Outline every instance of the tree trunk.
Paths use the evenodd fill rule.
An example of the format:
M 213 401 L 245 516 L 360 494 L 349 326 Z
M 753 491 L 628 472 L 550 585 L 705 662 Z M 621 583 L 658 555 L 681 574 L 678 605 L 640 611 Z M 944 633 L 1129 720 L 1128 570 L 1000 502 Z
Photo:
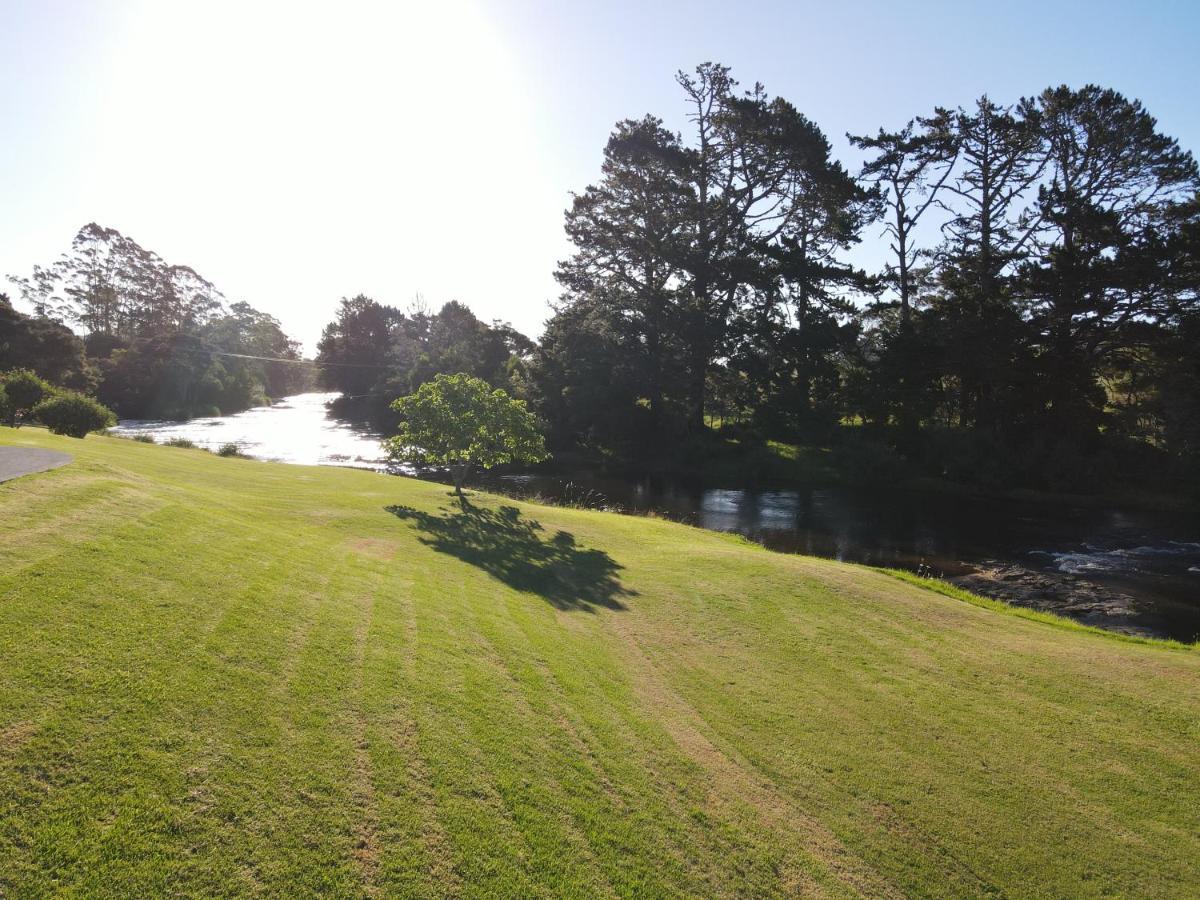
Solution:
M 702 433 L 705 428 L 705 400 L 707 385 L 708 357 L 707 353 L 697 354 L 694 364 L 692 407 L 690 417 L 690 428 L 697 433 Z
M 471 468 L 470 461 L 461 461 L 452 465 L 451 470 L 455 490 L 455 494 L 459 499 L 461 504 L 465 505 L 465 496 L 463 492 L 463 486 Z
M 898 198 L 896 205 L 896 248 L 898 263 L 898 284 L 900 300 L 900 323 L 902 332 L 907 332 L 911 322 L 910 277 L 908 263 L 906 207 L 900 187 L 894 186 Z
M 656 312 L 647 322 L 647 354 L 649 358 L 649 383 L 648 388 L 650 412 L 650 439 L 657 443 L 663 432 L 662 409 L 663 402 L 662 373 L 663 368 L 662 361 L 661 338 L 658 323 L 658 317 Z

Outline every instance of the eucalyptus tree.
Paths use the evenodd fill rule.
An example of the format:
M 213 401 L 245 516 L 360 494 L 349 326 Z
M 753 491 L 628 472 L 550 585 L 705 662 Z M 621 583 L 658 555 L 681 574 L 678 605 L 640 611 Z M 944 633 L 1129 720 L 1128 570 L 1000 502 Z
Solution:
M 34 266 L 30 277 L 11 277 L 38 317 L 72 321 L 90 334 L 122 341 L 176 330 L 201 328 L 224 310 L 224 298 L 214 285 L 188 266 L 172 265 L 117 230 L 89 222 L 75 234 L 70 250 L 49 266 Z
M 172 264 L 116 229 L 89 223 L 77 232 L 68 251 L 50 266 L 35 266 L 29 279 L 17 279 L 24 295 L 42 315 L 25 323 L 13 322 L 24 335 L 22 355 L 57 383 L 95 390 L 123 415 L 138 417 L 208 415 L 238 411 L 306 386 L 310 370 L 298 364 L 298 348 L 283 332 L 278 322 L 241 301 L 230 306 L 215 285 L 189 266 Z M 82 343 L 65 325 L 52 320 L 59 316 L 87 332 Z M 12 313 L 0 306 L 0 333 Z M 246 357 L 275 357 L 274 361 Z
M 10 275 L 8 279 L 17 286 L 23 301 L 31 307 L 35 318 L 62 321 L 68 313 L 65 298 L 60 295 L 60 277 L 54 266 L 43 266 L 34 264 L 30 276 Z
M 53 267 L 63 283 L 71 318 L 90 333 L 113 337 L 126 335 L 130 330 L 131 308 L 134 304 L 129 287 L 138 280 L 135 273 L 140 264 L 140 249 L 114 229 L 102 227 L 90 222 L 74 236 L 70 252 L 62 256 Z

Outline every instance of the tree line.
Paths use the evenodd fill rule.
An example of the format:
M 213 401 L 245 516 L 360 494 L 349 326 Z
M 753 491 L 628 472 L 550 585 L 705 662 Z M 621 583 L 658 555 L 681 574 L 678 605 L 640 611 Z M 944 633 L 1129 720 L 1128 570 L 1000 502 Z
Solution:
M 29 369 L 53 383 L 91 393 L 125 418 L 182 418 L 233 413 L 306 388 L 314 378 L 311 366 L 301 365 L 300 347 L 283 332 L 277 320 L 243 302 L 229 302 L 213 284 L 188 266 L 171 264 L 118 231 L 91 223 L 77 233 L 69 250 L 48 266 L 36 265 L 29 276 L 10 276 L 33 315 L 19 313 L 8 298 L 0 295 L 0 370 Z M 79 338 L 70 325 L 85 331 Z
M 1004 105 L 985 96 L 968 108 L 932 110 L 891 130 L 848 137 L 866 156 L 859 172 L 847 172 L 817 125 L 760 85 L 741 91 L 726 67 L 708 63 L 677 78 L 688 113 L 686 134 L 673 133 L 655 116 L 619 122 L 606 145 L 600 179 L 574 197 L 565 220 L 575 251 L 556 271 L 564 292 L 530 370 L 531 399 L 549 424 L 554 445 L 603 445 L 641 456 L 664 453 L 715 423 L 738 423 L 748 432 L 800 441 L 826 441 L 849 424 L 939 474 L 1081 486 L 1133 458 L 1152 466 L 1149 447 L 1194 465 L 1200 448 L 1200 375 L 1196 338 L 1200 332 L 1200 178 L 1194 158 L 1164 133 L 1141 104 L 1102 87 L 1056 88 Z M 846 262 L 852 246 L 883 231 L 887 259 L 881 271 L 864 271 Z
M 537 346 L 502 323 L 483 324 L 459 304 L 405 313 L 360 296 L 345 302 L 321 341 L 323 383 L 362 400 L 378 419 L 391 401 L 441 373 L 466 372 L 527 400 L 543 420 L 551 447 L 667 466 L 723 438 L 873 446 L 885 452 L 868 458 L 963 480 L 1069 488 L 1090 487 L 1119 472 L 1193 472 L 1200 462 L 1200 178 L 1194 158 L 1165 134 L 1142 104 L 1103 87 L 1055 88 L 1005 105 L 985 96 L 966 108 L 937 108 L 888 130 L 847 137 L 865 158 L 855 173 L 835 159 L 829 139 L 812 120 L 759 84 L 743 91 L 725 66 L 706 64 L 676 77 L 687 113 L 687 133 L 673 132 L 655 115 L 619 122 L 608 140 L 599 179 L 574 196 L 564 222 L 575 251 L 555 271 L 564 291 Z M 879 271 L 851 265 L 852 248 L 881 237 Z
M 393 430 L 399 419 L 391 404 L 399 397 L 409 395 L 438 375 L 465 374 L 522 397 L 528 394 L 525 384 L 527 366 L 537 344 L 505 322 L 486 323 L 478 319 L 465 304 L 452 300 L 435 312 L 419 297 L 405 310 L 360 295 L 341 300 L 335 319 L 323 329 L 316 358 L 321 386 L 342 393 L 330 406 L 337 415 L 369 423 L 382 430 Z
M 563 291 L 538 343 L 503 322 L 484 323 L 459 301 L 434 310 L 419 299 L 404 310 L 361 295 L 343 300 L 319 341 L 315 372 L 321 386 L 340 392 L 335 412 L 391 430 L 398 422 L 392 402 L 442 374 L 476 377 L 529 402 L 555 451 L 667 468 L 719 446 L 751 446 L 771 439 L 870 451 L 867 460 L 964 480 L 1066 488 L 1092 487 L 1119 472 L 1177 475 L 1200 471 L 1200 178 L 1194 158 L 1164 133 L 1141 103 L 1099 86 L 1057 87 L 1003 104 L 986 96 L 965 108 L 940 108 L 850 139 L 864 160 L 853 172 L 839 161 L 820 126 L 759 84 L 743 90 L 724 66 L 709 63 L 677 76 L 687 129 L 676 133 L 654 115 L 618 122 L 606 145 L 598 179 L 571 198 L 564 224 L 574 250 L 555 270 Z M 119 232 L 92 224 L 80 230 L 68 254 L 16 281 L 32 317 L 0 301 L 0 370 L 29 366 L 59 384 L 89 390 L 125 416 L 186 416 L 235 410 L 308 387 L 312 372 L 276 320 L 243 303 L 231 303 L 192 268 L 168 264 Z M 879 264 L 853 265 L 859 246 L 873 250 Z

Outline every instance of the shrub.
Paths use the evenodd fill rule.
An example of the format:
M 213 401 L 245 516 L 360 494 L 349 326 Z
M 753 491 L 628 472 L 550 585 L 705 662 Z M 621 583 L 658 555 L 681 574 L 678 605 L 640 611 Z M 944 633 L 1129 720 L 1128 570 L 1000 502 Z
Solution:
M 156 442 L 153 435 L 146 433 L 140 433 L 132 436 L 132 440 L 142 443 L 155 444 Z
M 88 433 L 109 427 L 117 422 L 113 412 L 93 399 L 72 391 L 61 391 L 46 399 L 33 408 L 31 416 L 47 426 L 52 433 L 79 438 L 85 437 Z
M 874 487 L 885 487 L 895 485 L 912 474 L 901 457 L 890 446 L 866 437 L 856 435 L 845 439 L 835 449 L 837 464 L 847 485 L 860 485 Z
M 223 457 L 244 457 L 238 444 L 233 442 L 229 442 L 221 445 L 216 454 Z
M 13 410 L 2 382 L 0 382 L 0 422 L 9 422 L 13 414 Z
M 16 427 L 18 416 L 27 417 L 38 404 L 52 393 L 52 387 L 32 371 L 25 369 L 18 369 L 1 376 L 7 398 L 6 410 L 8 423 L 11 427 Z
M 197 445 L 189 439 L 181 437 L 172 437 L 163 442 L 165 446 L 192 449 L 198 449 Z
M 962 429 L 930 429 L 924 436 L 922 455 L 927 468 L 934 475 L 956 483 L 971 484 L 993 489 L 1009 488 L 1022 482 L 1032 465 L 1035 471 L 1043 451 L 1037 439 L 1022 441 L 1013 446 L 1003 447 L 993 435 Z

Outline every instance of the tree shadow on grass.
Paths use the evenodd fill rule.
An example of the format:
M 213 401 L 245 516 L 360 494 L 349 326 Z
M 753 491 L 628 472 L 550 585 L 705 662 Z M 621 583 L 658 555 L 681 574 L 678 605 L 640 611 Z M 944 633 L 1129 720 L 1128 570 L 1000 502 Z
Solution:
M 495 510 L 476 506 L 464 501 L 461 506 L 437 515 L 402 506 L 387 506 L 386 510 L 402 519 L 410 521 L 422 532 L 421 542 L 439 552 L 446 553 L 480 568 L 514 589 L 538 594 L 557 609 L 591 611 L 598 607 L 619 610 L 626 609 L 620 598 L 636 595 L 621 585 L 618 574 L 622 567 L 602 550 L 580 548 L 571 533 L 560 531 L 543 540 L 543 527 L 535 520 L 524 518 L 515 506 L 503 506 Z

